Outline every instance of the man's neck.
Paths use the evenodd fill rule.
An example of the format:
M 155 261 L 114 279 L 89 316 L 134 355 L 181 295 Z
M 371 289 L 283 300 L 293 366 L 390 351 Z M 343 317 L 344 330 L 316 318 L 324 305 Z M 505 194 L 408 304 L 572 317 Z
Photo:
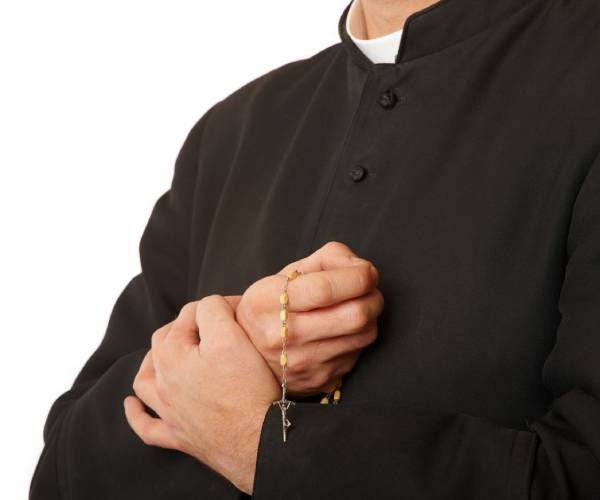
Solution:
M 383 36 L 402 29 L 406 20 L 410 15 L 431 5 L 439 0 L 355 0 L 360 3 L 356 18 L 352 23 L 352 30 L 358 38 L 365 39 L 371 39 Z

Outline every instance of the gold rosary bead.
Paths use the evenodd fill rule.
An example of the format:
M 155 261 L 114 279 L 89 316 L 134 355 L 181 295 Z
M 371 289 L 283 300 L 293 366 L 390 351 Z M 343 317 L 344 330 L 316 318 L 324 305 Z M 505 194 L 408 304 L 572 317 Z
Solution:
M 288 317 L 288 313 L 287 308 L 282 308 L 280 312 L 280 317 L 281 321 L 287 321 Z
M 287 276 L 289 280 L 293 280 L 293 279 L 297 278 L 298 274 L 298 272 L 297 270 L 293 270 L 288 273 Z
M 282 292 L 280 296 L 280 304 L 284 305 L 288 303 L 289 299 L 287 292 Z
M 285 353 L 281 353 L 280 358 L 280 363 L 281 367 L 285 367 L 287 364 L 287 357 Z
M 341 392 L 338 388 L 337 390 L 335 390 L 333 397 L 334 401 L 339 401 L 341 398 Z
M 329 404 L 329 400 L 328 396 L 325 396 L 321 399 L 320 404 Z
M 288 334 L 288 327 L 286 326 L 281 326 L 280 332 L 280 336 L 283 338 L 287 338 Z

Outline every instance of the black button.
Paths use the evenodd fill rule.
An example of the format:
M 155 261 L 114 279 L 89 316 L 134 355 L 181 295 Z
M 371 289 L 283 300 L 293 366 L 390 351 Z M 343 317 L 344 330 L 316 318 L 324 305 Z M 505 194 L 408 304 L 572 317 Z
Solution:
M 354 182 L 358 182 L 364 179 L 367 174 L 367 172 L 365 168 L 361 166 L 357 166 L 350 170 L 348 174 L 350 177 Z
M 393 108 L 397 102 L 397 97 L 395 93 L 391 90 L 387 90 L 382 93 L 379 97 L 378 101 L 382 108 L 387 109 Z

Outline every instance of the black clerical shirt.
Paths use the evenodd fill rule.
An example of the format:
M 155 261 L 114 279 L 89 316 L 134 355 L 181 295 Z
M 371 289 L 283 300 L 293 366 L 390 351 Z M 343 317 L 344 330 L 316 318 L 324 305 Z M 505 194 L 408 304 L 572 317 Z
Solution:
M 330 240 L 342 241 L 378 267 L 386 307 L 379 321 L 379 337 L 344 381 L 343 401 L 338 407 L 303 401 L 289 411 L 295 425 L 283 446 L 278 408 L 268 410 L 260 439 L 254 493 L 256 499 L 409 499 L 413 500 L 600 499 L 600 4 L 595 0 L 444 0 L 409 17 L 404 28 L 396 63 L 373 65 L 354 45 L 343 27 L 348 8 L 340 18 L 340 42 L 305 60 L 296 61 L 261 76 L 214 105 L 192 129 L 177 158 L 171 189 L 157 201 L 140 242 L 141 273 L 133 278 L 116 300 L 103 341 L 72 385 L 53 405 L 44 428 L 45 446 L 30 488 L 32 499 L 237 499 L 244 495 L 198 461 L 181 453 L 144 445 L 126 423 L 122 406 L 154 330 L 173 319 L 185 303 L 209 294 L 240 294 L 253 282 L 312 252 Z

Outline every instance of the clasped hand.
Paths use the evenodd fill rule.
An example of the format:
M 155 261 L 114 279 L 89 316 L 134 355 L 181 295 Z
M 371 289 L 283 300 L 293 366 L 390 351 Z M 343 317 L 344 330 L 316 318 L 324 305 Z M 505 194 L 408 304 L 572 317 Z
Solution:
M 279 336 L 279 296 L 288 271 L 299 268 L 305 275 L 289 284 L 288 387 L 291 395 L 309 395 L 328 390 L 354 366 L 363 348 L 377 338 L 377 319 L 383 308 L 383 298 L 377 287 L 379 274 L 371 263 L 356 256 L 345 244 L 330 242 L 309 256 L 287 266 L 277 274 L 258 280 L 240 296 L 211 295 L 185 305 L 176 319 L 160 328 L 152 335 L 151 346 L 140 367 L 133 384 L 134 395 L 124 400 L 126 418 L 134 432 L 147 444 L 176 450 L 191 455 L 231 481 L 241 491 L 252 494 L 258 444 L 264 416 L 272 402 L 280 397 Z M 151 416 L 144 406 L 151 408 L 159 417 Z

